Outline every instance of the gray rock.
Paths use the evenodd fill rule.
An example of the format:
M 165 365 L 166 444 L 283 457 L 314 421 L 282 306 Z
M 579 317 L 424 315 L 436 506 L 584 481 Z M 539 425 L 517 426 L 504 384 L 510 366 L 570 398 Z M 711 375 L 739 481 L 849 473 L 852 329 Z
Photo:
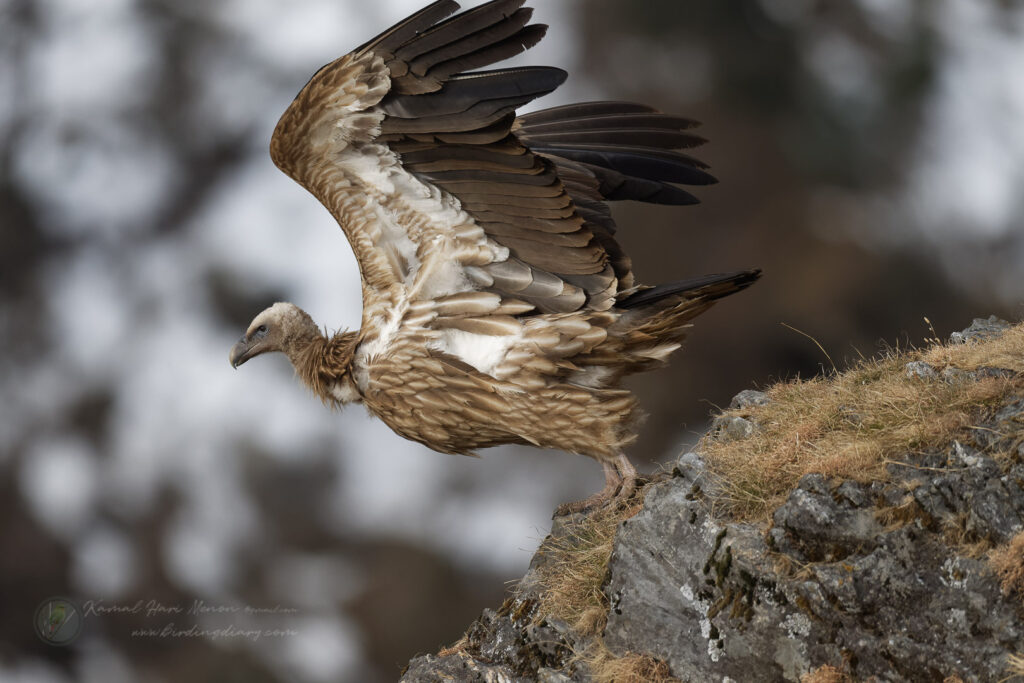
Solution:
M 672 476 L 682 478 L 693 484 L 701 484 L 704 478 L 705 470 L 704 462 L 698 454 L 691 451 L 681 454 L 672 467 Z
M 861 509 L 844 498 L 836 501 L 821 475 L 813 474 L 804 477 L 787 502 L 775 511 L 773 518 L 774 526 L 785 531 L 784 540 L 777 549 L 802 561 L 833 561 L 843 559 L 854 548 L 872 549 L 882 528 L 876 520 L 872 509 Z M 855 482 L 844 482 L 849 495 L 856 486 Z
M 752 576 L 749 559 L 763 559 L 767 549 L 754 527 L 737 528 L 732 535 L 709 516 L 705 502 L 687 499 L 685 488 L 671 481 L 653 485 L 646 496 L 644 509 L 619 531 L 610 566 L 611 579 L 607 588 L 610 604 L 609 620 L 604 635 L 605 643 L 613 652 L 644 651 L 666 660 L 673 674 L 685 680 L 701 681 L 730 676 L 739 680 L 778 680 L 782 667 L 764 655 L 773 651 L 774 632 L 766 639 L 762 627 L 780 615 L 760 612 L 757 625 L 748 625 L 755 601 L 763 601 L 772 590 L 768 585 L 759 586 L 746 580 Z M 787 643 L 779 643 L 780 658 L 787 661 L 793 658 Z M 729 615 L 733 613 L 744 628 L 733 628 Z
M 843 481 L 837 488 L 835 492 L 836 496 L 850 505 L 855 508 L 860 508 L 865 506 L 870 502 L 869 495 L 869 491 L 862 485 L 853 481 Z
M 715 419 L 712 423 L 711 431 L 713 438 L 723 441 L 729 441 L 745 439 L 753 434 L 756 430 L 754 423 L 742 417 L 734 416 L 723 416 Z
M 968 371 L 953 367 L 948 367 L 942 370 L 941 376 L 942 380 L 952 384 L 977 380 L 977 376 L 974 372 Z
M 937 378 L 938 374 L 934 367 L 923 361 L 913 361 L 906 364 L 905 368 L 907 377 L 913 378 L 915 377 L 928 380 Z
M 965 442 L 953 442 L 945 452 L 906 456 L 887 482 L 830 481 L 820 475 L 806 475 L 775 514 L 769 531 L 715 517 L 717 491 L 709 485 L 698 454 L 681 456 L 673 479 L 650 487 L 643 510 L 618 532 L 607 589 L 611 605 L 604 641 L 616 652 L 643 651 L 665 660 L 681 680 L 792 681 L 824 664 L 848 668 L 856 680 L 904 681 L 937 680 L 956 674 L 966 681 L 994 681 L 1003 678 L 1007 656 L 1019 650 L 1024 638 L 1024 609 L 1001 593 L 995 577 L 985 561 L 961 555 L 949 543 L 950 532 L 965 542 L 1003 543 L 1024 528 L 1024 462 L 1004 470 L 997 461 Z M 976 434 L 997 434 L 1002 446 L 1024 437 L 1024 398 L 997 409 L 991 421 L 979 425 Z
M 997 377 L 1006 379 L 1014 377 L 1017 373 L 1011 369 L 982 366 L 973 372 L 975 379 L 982 379 L 988 377 Z
M 999 368 L 985 367 L 981 367 L 972 371 L 968 371 L 953 367 L 947 367 L 942 371 L 941 376 L 942 380 L 948 383 L 959 383 L 971 381 L 977 381 L 984 378 L 997 377 L 1006 379 L 1014 377 L 1017 374 L 1012 370 Z
M 1024 438 L 1021 434 L 1021 429 L 1024 424 L 1024 398 L 1010 402 L 998 409 L 991 423 L 972 430 L 972 439 L 983 449 L 994 451 L 1004 451 L 1011 452 L 1016 451 L 1019 455 L 1024 456 Z
M 764 392 L 748 389 L 740 392 L 734 396 L 730 403 L 730 409 L 743 409 L 752 407 L 765 405 L 770 402 L 769 397 Z
M 435 683 L 439 681 L 479 681 L 487 683 L 525 683 L 529 681 L 549 681 L 553 683 L 581 683 L 586 680 L 586 672 L 574 664 L 574 649 L 587 645 L 582 637 L 573 633 L 566 624 L 545 620 L 536 621 L 535 597 L 507 601 L 499 611 L 485 609 L 480 618 L 471 625 L 466 635 L 466 642 L 461 651 L 444 655 L 423 655 L 413 659 L 400 679 L 401 683 Z
M 960 529 L 969 539 L 987 541 L 995 544 L 1004 543 L 1024 528 L 1024 479 L 1003 474 L 999 465 L 994 460 L 959 442 L 953 442 L 947 458 L 948 470 L 923 479 L 913 493 L 915 499 L 932 523 Z
M 401 683 L 437 683 L 441 681 L 477 681 L 481 682 L 500 681 L 518 681 L 523 679 L 514 678 L 506 668 L 499 666 L 492 666 L 464 655 L 455 654 L 446 656 L 426 655 L 416 657 L 411 661 L 400 679 Z
M 985 562 L 956 555 L 938 534 L 916 521 L 889 530 L 875 519 L 876 509 L 866 486 L 846 481 L 833 489 L 821 475 L 808 475 L 776 514 L 769 542 L 791 548 L 771 551 L 757 527 L 716 521 L 708 500 L 688 498 L 680 479 L 652 486 L 642 511 L 619 532 L 610 565 L 609 595 L 611 606 L 604 642 L 616 652 L 641 651 L 666 659 L 674 675 L 686 680 L 792 681 L 824 664 L 841 665 L 846 658 L 857 680 L 937 680 L 955 674 L 969 681 L 999 680 L 1008 655 L 1024 636 L 1024 621 L 1018 607 L 1004 597 Z M 797 578 L 782 570 L 777 557 L 791 553 L 804 569 Z M 983 472 L 987 466 L 979 460 L 971 469 Z M 1005 508 L 1007 501 L 1000 498 L 994 507 Z
M 996 413 L 995 418 L 996 422 L 1000 424 L 1013 422 L 1024 423 L 1024 398 L 1020 398 L 1008 403 L 1000 408 Z
M 537 679 L 538 683 L 568 683 L 573 679 L 558 671 L 547 668 L 540 668 L 537 673 Z
M 1000 335 L 1012 326 L 1010 323 L 992 314 L 988 319 L 979 318 L 975 318 L 970 326 L 961 332 L 955 332 L 950 335 L 950 342 L 955 343 L 965 343 L 973 341 L 992 338 Z

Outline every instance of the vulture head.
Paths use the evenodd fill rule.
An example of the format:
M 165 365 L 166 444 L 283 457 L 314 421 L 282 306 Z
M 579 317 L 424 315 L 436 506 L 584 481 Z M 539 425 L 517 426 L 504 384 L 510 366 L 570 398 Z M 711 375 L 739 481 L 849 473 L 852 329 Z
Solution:
M 231 349 L 229 357 L 232 366 L 236 368 L 255 356 L 270 352 L 283 352 L 293 360 L 299 350 L 308 345 L 309 341 L 319 335 L 319 330 L 309 315 L 292 303 L 276 303 L 257 315 L 243 336 Z

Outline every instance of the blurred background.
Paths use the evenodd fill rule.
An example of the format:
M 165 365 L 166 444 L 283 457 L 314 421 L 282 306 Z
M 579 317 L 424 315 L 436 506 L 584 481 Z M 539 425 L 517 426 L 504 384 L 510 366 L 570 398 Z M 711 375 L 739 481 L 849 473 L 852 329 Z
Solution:
M 601 469 L 587 458 L 515 448 L 493 449 L 478 460 L 440 455 L 402 440 L 357 407 L 331 413 L 300 388 L 284 358 L 261 359 L 234 373 L 226 354 L 254 314 L 276 299 L 293 300 L 330 328 L 359 326 L 359 279 L 347 242 L 320 204 L 272 166 L 266 149 L 275 121 L 314 70 L 420 6 L 419 0 L 221 0 L 0 0 L 0 555 L 0 679 L 7 681 L 393 681 L 410 657 L 450 642 L 524 570 L 557 504 L 600 489 Z M 538 20 L 552 24 L 547 38 L 521 62 L 565 66 L 571 80 L 534 108 L 583 99 L 632 99 L 698 118 L 710 143 L 698 151 L 722 183 L 699 190 L 700 207 L 616 206 L 621 238 L 645 283 L 758 265 L 766 272 L 760 284 L 705 314 L 671 368 L 633 382 L 650 417 L 631 457 L 649 472 L 695 441 L 713 409 L 744 388 L 815 373 L 891 345 L 907 346 L 966 326 L 974 316 L 1020 317 L 1024 291 L 1024 6 L 997 0 L 737 0 L 536 0 Z M 75 643 L 58 648 L 43 643 L 32 630 L 32 613 L 44 599 L 58 594 L 93 606 Z

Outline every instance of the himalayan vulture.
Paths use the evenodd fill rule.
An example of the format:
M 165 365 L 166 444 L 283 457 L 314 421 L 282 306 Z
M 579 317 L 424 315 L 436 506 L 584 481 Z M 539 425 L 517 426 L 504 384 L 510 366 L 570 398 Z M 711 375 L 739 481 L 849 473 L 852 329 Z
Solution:
M 562 69 L 540 66 L 479 70 L 525 51 L 541 39 L 547 26 L 529 23 L 533 11 L 520 0 L 493 0 L 462 13 L 454 0 L 439 0 L 316 72 L 279 119 L 269 147 L 274 164 L 314 195 L 332 213 L 350 242 L 360 268 L 363 305 L 361 329 L 325 335 L 307 313 L 291 303 L 276 303 L 258 314 L 229 355 L 234 368 L 263 353 L 283 352 L 312 393 L 334 407 L 359 402 L 398 434 L 442 453 L 470 455 L 482 448 L 515 442 L 587 455 L 602 463 L 607 484 L 599 494 L 562 508 L 571 512 L 626 499 L 635 491 L 637 473 L 622 451 L 635 438 L 636 400 L 620 383 L 625 375 L 659 366 L 679 347 L 691 320 L 720 299 L 754 283 L 761 271 L 749 270 L 696 277 L 654 287 L 637 286 L 627 257 L 618 243 L 607 201 L 632 200 L 671 205 L 695 204 L 695 197 L 679 186 L 715 183 L 703 163 L 680 151 L 705 141 L 689 131 L 696 122 L 635 103 L 604 101 L 561 106 L 517 116 L 516 109 L 556 89 L 568 76 Z

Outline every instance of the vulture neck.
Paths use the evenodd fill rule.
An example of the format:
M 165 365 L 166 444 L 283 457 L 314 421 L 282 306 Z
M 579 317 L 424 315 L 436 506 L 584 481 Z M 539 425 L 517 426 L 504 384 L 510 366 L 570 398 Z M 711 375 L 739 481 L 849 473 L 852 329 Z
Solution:
M 299 377 L 322 401 L 339 407 L 345 404 L 361 400 L 361 396 L 357 388 L 351 373 L 351 367 L 358 341 L 358 332 L 340 332 L 328 337 L 318 332 L 303 343 L 299 345 L 288 355 Z

